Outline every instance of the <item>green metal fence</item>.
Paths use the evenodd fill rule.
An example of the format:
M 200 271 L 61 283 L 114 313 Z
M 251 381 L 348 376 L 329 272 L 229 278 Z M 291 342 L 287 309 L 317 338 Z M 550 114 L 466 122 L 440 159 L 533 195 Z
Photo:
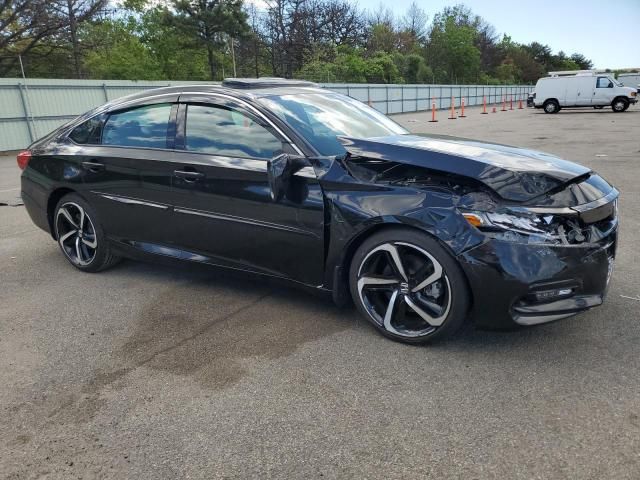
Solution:
M 115 80 L 65 80 L 43 79 L 11 79 L 0 79 L 0 151 L 22 149 L 67 121 L 93 108 L 111 100 L 147 89 L 173 85 L 206 84 L 210 82 L 127 81 Z M 347 84 L 327 83 L 320 86 L 342 93 L 369 104 L 386 114 L 421 111 L 430 109 L 433 100 L 439 109 L 450 108 L 452 96 L 458 108 L 463 97 L 467 106 L 482 104 L 484 96 L 489 104 L 501 102 L 503 98 L 524 99 L 532 87 L 519 85 L 492 86 L 472 85 L 396 85 L 374 84 Z

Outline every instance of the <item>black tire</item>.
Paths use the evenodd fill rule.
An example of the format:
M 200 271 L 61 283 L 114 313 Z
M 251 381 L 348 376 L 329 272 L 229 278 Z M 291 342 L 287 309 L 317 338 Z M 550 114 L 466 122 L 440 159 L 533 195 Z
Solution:
M 469 312 L 470 294 L 466 279 L 458 263 L 439 242 L 425 233 L 405 228 L 392 228 L 374 234 L 363 242 L 352 258 L 349 273 L 349 279 L 351 294 L 358 310 L 381 333 L 391 339 L 406 343 L 425 343 L 452 335 L 460 328 Z M 388 248 L 394 249 L 400 259 L 402 275 Z M 386 282 L 383 286 L 377 282 Z
M 612 110 L 617 113 L 620 113 L 626 111 L 629 106 L 629 101 L 623 98 L 619 97 L 615 99 L 614 99 L 611 105 Z
M 55 208 L 53 220 L 54 235 L 61 250 L 67 260 L 76 268 L 85 272 L 98 272 L 108 268 L 118 262 L 121 258 L 114 256 L 95 211 L 79 194 L 71 193 L 61 198 Z
M 560 109 L 559 103 L 555 100 L 548 100 L 544 102 L 543 107 L 545 113 L 552 114 L 559 113 Z

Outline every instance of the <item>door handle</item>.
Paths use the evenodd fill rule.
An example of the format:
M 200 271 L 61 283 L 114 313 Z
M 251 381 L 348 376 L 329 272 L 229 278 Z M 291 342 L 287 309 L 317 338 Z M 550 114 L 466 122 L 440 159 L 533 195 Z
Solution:
M 104 170 L 104 164 L 88 161 L 85 162 L 82 162 L 82 167 L 85 169 L 95 173 Z
M 200 172 L 192 171 L 178 170 L 174 170 L 174 176 L 181 178 L 188 182 L 194 182 L 199 179 L 205 176 L 204 175 L 204 174 Z

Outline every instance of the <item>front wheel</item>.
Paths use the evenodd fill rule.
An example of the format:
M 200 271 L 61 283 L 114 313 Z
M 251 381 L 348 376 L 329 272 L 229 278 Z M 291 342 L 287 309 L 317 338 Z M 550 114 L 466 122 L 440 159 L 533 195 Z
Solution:
M 544 103 L 543 108 L 545 112 L 545 113 L 552 114 L 557 113 L 560 109 L 559 103 L 557 101 L 553 100 L 548 100 Z
M 114 264 L 119 260 L 112 253 L 96 214 L 90 205 L 79 195 L 72 193 L 64 196 L 58 203 L 54 213 L 55 236 L 61 250 L 67 259 L 72 265 L 80 270 L 88 272 L 96 272 L 106 269 Z
M 617 113 L 623 112 L 629 107 L 629 103 L 626 99 L 622 98 L 616 98 L 612 103 L 612 110 Z
M 350 271 L 350 286 L 353 299 L 359 311 L 384 335 L 392 339 L 408 343 L 422 343 L 453 334 L 462 324 L 468 312 L 470 298 L 466 280 L 457 262 L 436 240 L 421 232 L 403 229 L 390 229 L 371 236 L 357 250 L 352 260 Z

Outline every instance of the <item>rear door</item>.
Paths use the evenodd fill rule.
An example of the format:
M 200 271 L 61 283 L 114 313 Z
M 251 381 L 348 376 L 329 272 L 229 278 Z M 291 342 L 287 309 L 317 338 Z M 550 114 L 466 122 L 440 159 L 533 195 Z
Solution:
M 283 153 L 295 153 L 296 149 L 282 132 L 250 105 L 227 96 L 181 95 L 176 134 L 176 158 L 182 165 L 174 173 L 172 182 L 176 224 L 175 243 L 185 249 L 203 254 L 216 263 L 294 279 L 307 284 L 320 285 L 323 279 L 324 251 L 324 224 L 323 195 L 312 168 L 308 167 L 295 174 L 285 198 L 277 202 L 272 200 L 267 174 L 267 160 Z
M 587 106 L 591 105 L 595 80 L 593 76 L 578 76 L 574 78 L 571 78 L 568 82 L 567 94 L 568 94 L 569 105 L 583 106 Z
M 172 164 L 174 154 L 173 149 L 175 118 L 177 111 L 177 94 L 156 99 L 150 103 L 131 105 L 104 115 L 99 119 L 92 119 L 99 123 L 99 132 L 83 147 L 81 162 L 84 194 L 96 210 L 105 233 L 112 239 L 142 248 L 149 244 L 169 244 L 171 239 L 170 223 L 172 216 L 170 202 L 171 180 L 174 168 Z M 69 136 L 72 141 L 81 141 L 81 131 L 78 126 Z

